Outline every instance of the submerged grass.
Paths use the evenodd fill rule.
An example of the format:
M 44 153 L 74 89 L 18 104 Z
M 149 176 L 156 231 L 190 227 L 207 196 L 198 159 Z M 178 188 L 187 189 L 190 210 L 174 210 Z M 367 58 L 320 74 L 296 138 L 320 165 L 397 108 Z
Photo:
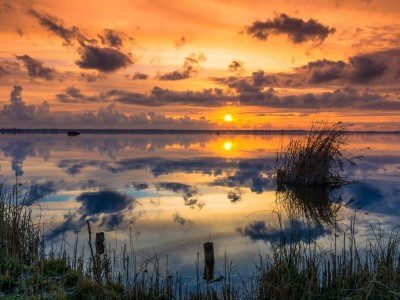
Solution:
M 307 186 L 340 186 L 346 182 L 341 175 L 345 164 L 348 163 L 354 166 L 354 162 L 347 158 L 343 149 L 347 141 L 346 129 L 342 122 L 332 124 L 324 123 L 314 123 L 305 137 L 301 139 L 292 139 L 286 147 L 277 151 L 276 166 L 276 181 L 278 185 Z

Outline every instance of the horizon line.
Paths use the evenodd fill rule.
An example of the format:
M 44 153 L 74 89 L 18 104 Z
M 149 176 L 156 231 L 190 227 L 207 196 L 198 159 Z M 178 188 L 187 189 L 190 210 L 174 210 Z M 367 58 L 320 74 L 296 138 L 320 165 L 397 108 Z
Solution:
M 138 129 L 128 129 L 106 128 L 0 128 L 0 134 L 22 134 L 26 133 L 61 134 L 65 134 L 72 130 L 81 133 L 85 133 L 89 134 L 93 133 L 102 134 L 124 134 L 122 133 L 131 134 L 141 134 L 149 133 L 147 134 L 178 133 L 194 134 L 209 133 L 213 133 L 217 134 L 226 133 L 250 134 L 287 133 L 306 133 L 310 130 L 302 129 L 162 129 L 158 128 Z M 348 130 L 344 133 L 353 134 L 400 134 L 400 131 L 379 131 L 373 130 L 369 131 L 365 130 Z

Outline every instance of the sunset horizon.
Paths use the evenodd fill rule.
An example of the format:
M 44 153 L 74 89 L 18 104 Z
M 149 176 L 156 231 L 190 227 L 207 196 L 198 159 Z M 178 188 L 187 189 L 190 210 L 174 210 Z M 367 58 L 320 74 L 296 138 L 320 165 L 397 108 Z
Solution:
M 76 1 L 22 0 L 14 1 L 0 0 L 0 39 L 2 46 L 0 57 L 0 128 L 38 129 L 47 128 L 111 129 L 126 130 L 138 129 L 193 130 L 307 130 L 313 122 L 343 122 L 352 131 L 400 131 L 400 96 L 398 86 L 400 79 L 400 23 L 399 18 L 400 4 L 392 1 L 357 0 L 347 1 L 251 1 L 180 1 L 172 3 L 165 1 L 113 1 L 112 7 L 108 1 Z

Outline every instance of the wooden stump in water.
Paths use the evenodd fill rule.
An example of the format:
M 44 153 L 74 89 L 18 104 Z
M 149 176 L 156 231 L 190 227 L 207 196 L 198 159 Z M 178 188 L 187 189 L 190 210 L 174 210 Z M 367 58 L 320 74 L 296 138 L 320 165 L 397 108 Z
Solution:
M 215 263 L 214 254 L 214 250 L 213 243 L 211 242 L 207 242 L 202 246 L 204 246 L 205 260 L 204 270 L 204 274 L 203 278 L 207 281 L 209 281 L 213 279 L 214 264 Z
M 99 232 L 97 233 L 96 234 L 96 238 L 95 242 L 96 250 L 96 255 L 100 255 L 104 254 L 105 250 L 105 237 L 104 232 Z

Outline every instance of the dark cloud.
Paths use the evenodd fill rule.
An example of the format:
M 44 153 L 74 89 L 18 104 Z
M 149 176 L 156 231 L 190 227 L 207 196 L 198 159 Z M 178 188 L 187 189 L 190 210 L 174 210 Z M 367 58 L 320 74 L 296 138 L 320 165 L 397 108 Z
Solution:
M 149 94 L 136 93 L 122 90 L 116 90 L 116 89 L 107 91 L 96 96 L 93 97 L 93 102 L 95 98 L 99 101 L 113 101 L 125 104 L 137 105 L 153 107 L 168 105 L 182 105 L 180 104 L 196 106 L 222 106 L 233 100 L 232 96 L 224 94 L 222 89 L 216 88 L 205 89 L 201 91 L 176 91 L 155 86 L 150 92 Z
M 242 199 L 242 195 L 243 193 L 241 189 L 237 187 L 230 191 L 227 196 L 229 200 L 233 203 L 235 203 L 241 200 Z
M 175 213 L 173 216 L 173 218 L 174 222 L 175 222 L 182 226 L 185 225 L 186 221 L 187 223 L 186 219 L 181 216 L 180 215 L 179 213 Z
M 378 61 L 373 58 L 366 55 L 360 55 L 352 57 L 349 61 L 353 69 L 350 75 L 351 81 L 358 83 L 367 83 L 376 78 L 381 76 L 386 72 L 387 66 L 385 63 Z
M 240 74 L 244 70 L 243 63 L 237 60 L 231 60 L 233 61 L 229 64 L 228 69 L 229 72 L 236 73 Z
M 108 230 L 115 230 L 123 223 L 124 219 L 124 214 L 120 212 L 117 213 L 109 214 L 103 217 L 100 226 L 106 227 L 105 228 Z
M 100 39 L 102 44 L 111 47 L 118 49 L 122 48 L 124 39 L 127 37 L 125 33 L 110 29 L 104 29 L 102 35 L 97 35 Z
M 132 184 L 136 191 L 137 189 L 137 191 L 149 189 L 149 185 L 146 183 L 134 183 Z
M 185 37 L 183 35 L 182 37 L 175 41 L 175 45 L 177 49 L 178 47 L 178 49 L 186 44 L 187 41 Z
M 243 227 L 238 229 L 238 232 L 254 241 L 260 241 L 269 242 L 277 246 L 283 246 L 289 244 L 301 242 L 310 243 L 319 237 L 329 233 L 329 231 L 323 229 L 310 226 L 298 220 L 289 220 L 289 219 L 283 222 L 282 227 L 271 227 L 267 225 L 265 221 L 255 221 Z
M 42 62 L 39 61 L 34 59 L 28 55 L 25 55 L 21 56 L 16 56 L 17 59 L 22 61 L 28 71 L 28 73 L 29 77 L 34 78 L 39 78 L 50 81 L 55 79 L 57 72 L 52 68 L 44 66 Z
M 331 61 L 323 59 L 325 60 L 320 60 L 309 62 L 306 66 L 307 71 L 308 75 L 308 82 L 313 83 L 322 83 L 345 78 L 347 64 L 342 61 Z
M 149 76 L 150 75 L 139 72 L 134 72 L 136 73 L 132 76 L 132 80 L 147 80 Z
M 53 239 L 60 235 L 65 233 L 68 231 L 77 231 L 85 225 L 86 220 L 89 220 L 93 222 L 100 222 L 99 226 L 101 226 L 109 230 L 114 230 L 119 227 L 124 223 L 124 213 L 133 209 L 135 205 L 135 199 L 126 194 L 110 190 L 104 190 L 96 192 L 85 192 L 76 197 L 76 201 L 81 204 L 81 205 L 77 212 L 64 215 L 64 222 L 51 230 L 47 235 L 47 239 Z M 136 222 L 134 218 L 130 220 L 130 223 Z
M 52 33 L 62 38 L 66 45 L 70 45 L 77 39 L 81 40 L 82 39 L 86 39 L 81 34 L 79 28 L 75 26 L 71 28 L 65 28 L 63 21 L 53 16 L 49 15 L 45 13 L 41 13 L 31 8 L 26 12 L 30 15 L 37 19 L 42 26 Z
M 66 103 L 77 103 L 96 102 L 101 102 L 103 101 L 101 97 L 89 96 L 86 95 L 82 93 L 80 89 L 79 89 L 72 86 L 66 88 L 64 93 L 62 93 L 56 94 L 56 97 L 59 102 Z
M 131 54 L 122 52 L 120 49 L 123 45 L 123 39 L 125 38 L 125 34 L 111 29 L 105 29 L 102 35 L 98 35 L 100 42 L 106 47 L 101 47 L 97 46 L 98 42 L 97 40 L 88 38 L 81 33 L 79 28 L 75 26 L 68 28 L 64 26 L 63 21 L 53 16 L 44 13 L 40 13 L 33 9 L 29 9 L 27 13 L 37 19 L 41 25 L 49 31 L 63 39 L 65 45 L 74 46 L 81 58 L 75 62 L 81 69 L 94 69 L 104 73 L 113 72 L 124 67 L 131 65 L 134 61 Z
M 159 75 L 158 78 L 160 80 L 173 81 L 177 80 L 181 80 L 189 78 L 195 75 L 199 72 L 200 68 L 200 63 L 206 61 L 206 58 L 203 53 L 199 53 L 197 56 L 194 52 L 188 57 L 186 57 L 183 65 L 183 69 Z
M 60 188 L 60 184 L 54 181 L 46 181 L 41 183 L 31 184 L 29 187 L 28 197 L 27 197 L 26 201 L 30 204 L 39 200 L 43 197 L 49 195 L 56 193 Z
M 76 200 L 82 205 L 79 210 L 82 216 L 94 215 L 102 213 L 114 213 L 122 210 L 128 208 L 132 208 L 135 200 L 129 196 L 125 194 L 114 191 L 108 190 L 93 192 L 85 192 L 77 196 Z
M 80 78 L 81 79 L 87 82 L 87 83 L 91 83 L 96 81 L 100 79 L 104 79 L 106 78 L 105 75 L 96 73 L 89 73 L 83 72 L 79 74 Z
M 110 48 L 102 48 L 94 46 L 88 46 L 86 45 L 81 48 L 78 51 L 81 57 L 76 63 L 80 68 L 87 69 L 95 69 L 101 72 L 112 72 L 117 70 L 123 67 L 126 67 L 133 63 L 132 58 L 126 54 L 116 49 Z
M 197 207 L 201 209 L 205 204 L 204 202 L 200 201 L 200 197 L 201 195 L 198 190 L 197 187 L 188 185 L 186 184 L 171 182 L 167 182 L 163 183 L 158 183 L 157 186 L 158 189 L 163 189 L 172 191 L 176 193 L 181 193 L 184 200 L 185 205 L 192 207 L 192 208 Z
M 116 101 L 124 102 L 124 97 L 129 99 L 140 100 L 147 106 L 152 106 L 151 101 L 159 101 L 154 96 L 148 97 L 142 94 L 135 95 L 121 91 L 113 91 L 101 93 L 97 96 L 89 96 L 85 95 L 78 89 L 74 87 L 68 87 L 64 93 L 55 95 L 60 102 L 73 103 L 100 102 L 100 101 L 111 102 L 108 106 L 99 108 L 98 112 L 87 111 L 72 113 L 59 114 L 50 111 L 50 105 L 45 101 L 39 105 L 26 105 L 21 96 L 22 86 L 16 85 L 11 93 L 10 102 L 3 105 L 3 109 L 0 112 L 0 119 L 3 123 L 10 127 L 20 126 L 19 121 L 28 121 L 31 126 L 43 128 L 50 126 L 60 128 L 69 128 L 79 126 L 83 128 L 96 128 L 105 126 L 115 128 L 128 128 L 125 126 L 130 126 L 130 128 L 151 128 L 155 129 L 160 128 L 164 129 L 181 128 L 206 128 L 210 126 L 209 121 L 203 120 L 193 119 L 187 116 L 176 118 L 170 117 L 152 112 L 144 112 L 136 114 L 128 114 L 118 110 Z M 209 91 L 202 93 L 198 93 L 204 97 L 213 93 Z M 196 94 L 193 94 L 194 100 L 201 100 L 196 98 Z M 178 99 L 180 103 L 183 99 Z
M 71 231 L 78 232 L 84 224 L 78 222 L 80 221 L 76 220 L 76 215 L 73 213 L 68 213 L 64 215 L 64 220 L 61 224 L 50 230 L 45 234 L 45 238 L 48 240 L 52 240 L 56 238 L 61 235 L 65 234 L 66 232 Z
M 255 38 L 262 40 L 267 40 L 270 34 L 274 34 L 275 35 L 284 34 L 288 36 L 290 41 L 294 43 L 301 43 L 309 41 L 317 41 L 321 43 L 327 38 L 329 34 L 333 34 L 335 32 L 335 28 L 331 28 L 320 23 L 314 19 L 310 19 L 307 21 L 297 18 L 290 17 L 283 13 L 278 16 L 271 20 L 271 19 L 264 22 L 260 21 L 256 21 L 250 26 L 246 28 L 247 34 Z

